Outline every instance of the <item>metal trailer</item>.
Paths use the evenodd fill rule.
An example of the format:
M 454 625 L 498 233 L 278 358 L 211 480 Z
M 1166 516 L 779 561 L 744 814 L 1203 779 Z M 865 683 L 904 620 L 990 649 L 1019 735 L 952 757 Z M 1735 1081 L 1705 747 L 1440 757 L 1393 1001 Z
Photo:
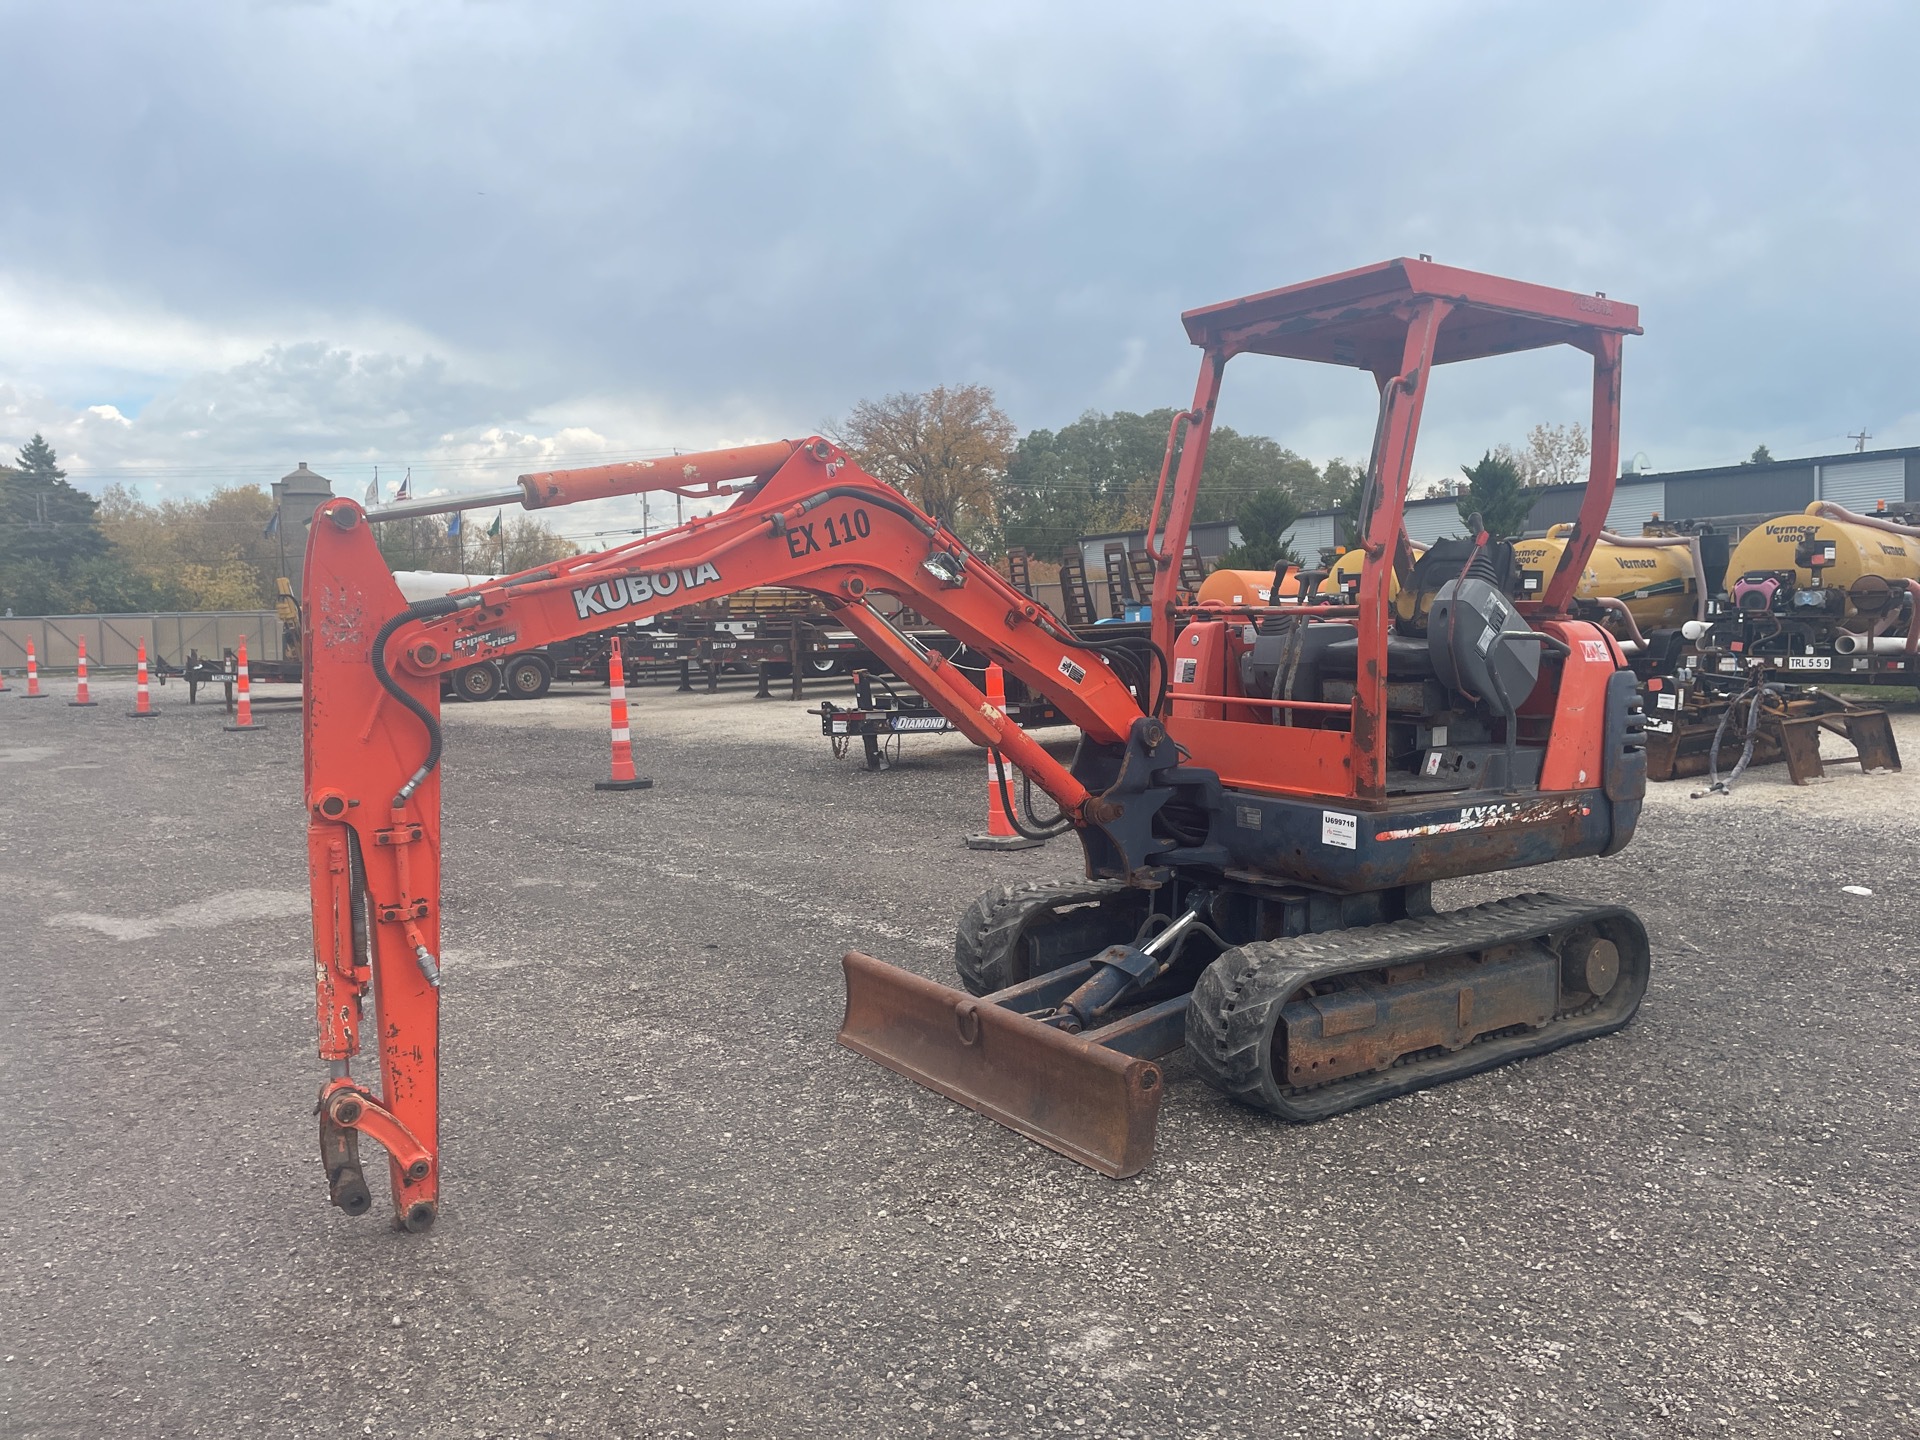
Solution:
M 865 766 L 870 772 L 890 769 L 898 756 L 898 741 L 903 735 L 953 733 L 955 728 L 944 714 L 918 693 L 890 685 L 882 675 L 866 670 L 856 671 L 854 705 L 846 708 L 825 700 L 814 711 L 836 759 L 847 755 L 855 738 L 861 742 Z M 1017 701 L 1012 693 L 1019 682 L 1008 683 L 1009 697 L 1003 712 L 1024 731 L 1071 723 L 1049 700 L 1023 693 Z

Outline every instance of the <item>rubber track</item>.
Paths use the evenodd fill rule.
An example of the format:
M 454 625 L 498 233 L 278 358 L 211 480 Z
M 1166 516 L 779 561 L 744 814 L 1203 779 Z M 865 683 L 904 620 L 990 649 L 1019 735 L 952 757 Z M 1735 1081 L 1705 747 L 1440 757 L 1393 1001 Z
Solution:
M 1297 1122 L 1311 1122 L 1617 1030 L 1630 1021 L 1647 986 L 1649 951 L 1644 928 L 1631 910 L 1533 893 L 1421 918 L 1239 946 L 1220 955 L 1198 980 L 1187 1012 L 1187 1050 L 1203 1078 L 1232 1099 Z M 1488 1035 L 1456 1052 L 1415 1059 L 1306 1091 L 1278 1084 L 1272 1072 L 1272 1042 L 1282 1006 L 1306 985 L 1350 973 L 1450 956 L 1535 939 L 1578 926 L 1600 923 L 1621 947 L 1621 977 L 1610 995 L 1540 1029 Z
M 1029 977 L 1011 974 L 1012 953 L 1029 923 L 1040 914 L 1064 905 L 1108 901 L 1128 890 L 1121 882 L 1070 879 L 1021 883 L 996 887 L 983 893 L 966 909 L 959 922 L 955 947 L 955 968 L 966 990 L 977 996 L 991 993 Z

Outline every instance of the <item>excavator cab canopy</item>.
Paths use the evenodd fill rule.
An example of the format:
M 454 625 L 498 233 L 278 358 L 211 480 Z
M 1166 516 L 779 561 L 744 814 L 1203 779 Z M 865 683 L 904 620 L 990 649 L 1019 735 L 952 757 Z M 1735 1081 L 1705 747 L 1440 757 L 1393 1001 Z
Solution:
M 1637 307 L 1599 294 L 1586 295 L 1402 257 L 1308 282 L 1184 312 L 1182 321 L 1193 344 L 1222 355 L 1254 353 L 1354 367 L 1382 375 L 1396 374 L 1402 363 L 1408 323 L 1420 301 L 1439 300 L 1449 305 L 1433 343 L 1432 364 L 1445 364 L 1567 343 L 1590 352 L 1592 334 L 1641 335 Z

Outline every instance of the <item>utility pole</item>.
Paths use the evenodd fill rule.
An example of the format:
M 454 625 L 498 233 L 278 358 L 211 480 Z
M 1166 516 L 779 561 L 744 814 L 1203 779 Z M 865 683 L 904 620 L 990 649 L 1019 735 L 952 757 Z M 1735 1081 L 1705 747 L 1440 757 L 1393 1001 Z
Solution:
M 1856 452 L 1864 452 L 1866 442 L 1871 439 L 1872 435 L 1864 430 L 1860 432 L 1848 434 L 1847 438 L 1855 441 Z

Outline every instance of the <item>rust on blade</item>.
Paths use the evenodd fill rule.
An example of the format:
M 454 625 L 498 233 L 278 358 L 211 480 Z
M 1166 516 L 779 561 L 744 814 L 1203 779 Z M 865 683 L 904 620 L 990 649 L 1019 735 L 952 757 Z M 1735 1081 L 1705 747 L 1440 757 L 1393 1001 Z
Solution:
M 1086 1036 L 1071 1035 L 992 1002 L 937 983 L 853 950 L 845 954 L 846 1016 L 837 1040 L 843 1045 L 1078 1162 L 1116 1179 L 1135 1175 L 1151 1161 L 1163 1085 L 1159 1067 L 1151 1061 L 1119 1053 Z

